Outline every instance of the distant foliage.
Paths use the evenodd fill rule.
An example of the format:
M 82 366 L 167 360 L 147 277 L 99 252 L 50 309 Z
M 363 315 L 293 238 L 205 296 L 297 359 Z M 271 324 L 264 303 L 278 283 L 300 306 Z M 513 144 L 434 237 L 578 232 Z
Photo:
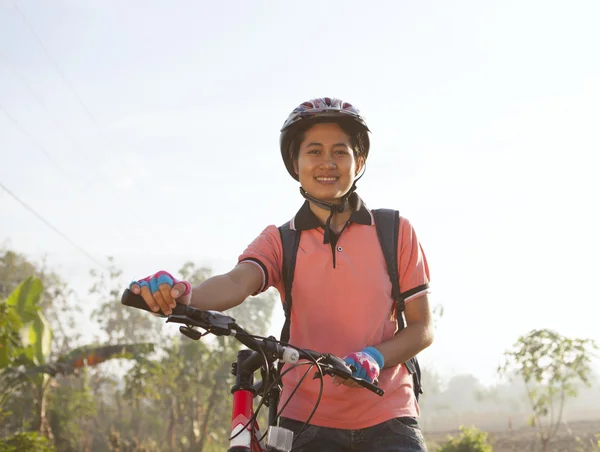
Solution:
M 578 392 L 577 383 L 591 385 L 592 370 L 591 363 L 597 346 L 592 339 L 571 338 L 563 336 L 551 329 L 532 330 L 529 334 L 520 337 L 511 349 L 505 353 L 505 363 L 499 367 L 499 373 L 505 375 L 514 370 L 524 381 L 532 412 L 528 423 L 538 430 L 543 452 L 547 451 L 561 424 L 564 407 L 567 399 L 576 397 Z
M 22 433 L 17 433 L 7 438 L 0 439 L 0 452 L 18 452 L 22 451 L 35 452 L 54 452 L 56 449 L 51 444 L 49 440 L 44 436 L 38 433 L 32 432 L 20 432 Z
M 474 427 L 469 428 L 462 426 L 460 428 L 460 435 L 457 437 L 449 437 L 449 441 L 438 449 L 437 452 L 492 452 L 492 447 L 488 442 L 487 433 L 484 432 Z

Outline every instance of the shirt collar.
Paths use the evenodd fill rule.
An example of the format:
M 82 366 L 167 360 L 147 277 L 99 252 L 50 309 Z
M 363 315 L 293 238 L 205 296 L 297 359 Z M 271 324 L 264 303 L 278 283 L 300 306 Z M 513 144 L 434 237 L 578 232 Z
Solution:
M 292 229 L 301 230 L 307 230 L 324 226 L 310 208 L 309 200 L 305 202 L 292 220 Z M 349 204 L 352 211 L 349 221 L 359 224 L 366 225 L 373 225 L 374 223 L 372 215 L 370 211 L 366 206 L 363 200 L 354 192 L 349 199 Z

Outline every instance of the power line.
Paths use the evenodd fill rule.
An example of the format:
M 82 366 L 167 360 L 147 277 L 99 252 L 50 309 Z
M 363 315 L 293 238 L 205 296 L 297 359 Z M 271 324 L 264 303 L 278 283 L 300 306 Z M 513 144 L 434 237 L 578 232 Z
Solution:
M 18 5 L 16 0 L 12 0 L 12 4 L 26 26 L 32 34 L 48 60 L 54 68 L 73 95 L 95 128 L 98 133 L 105 141 L 109 148 L 111 148 L 110 141 L 105 133 L 99 125 L 96 119 L 84 102 L 82 98 L 78 93 L 73 84 L 67 77 L 55 58 L 51 54 L 38 33 L 37 33 L 29 20 L 23 11 Z M 103 174 L 99 174 L 99 180 L 104 180 L 106 176 Z M 94 165 L 94 172 L 99 173 L 99 170 Z M 121 231 L 119 235 L 126 236 Z M 48 110 L 40 103 L 47 112 Z M 86 153 L 83 153 L 83 155 L 90 156 Z M 39 101 L 34 93 L 34 97 Z M 116 159 L 119 159 L 118 154 Z M 91 164 L 95 163 L 90 161 Z
M 83 181 L 76 180 L 72 175 L 72 174 L 65 170 L 45 149 L 35 138 L 35 137 L 26 130 L 0 103 L 0 109 L 14 124 L 17 128 L 33 142 L 40 151 L 44 154 L 60 173 L 64 175 L 68 179 L 82 190 L 86 190 L 87 188 Z M 122 238 L 126 238 L 128 236 L 123 232 L 111 224 L 110 226 L 116 234 Z M 79 194 L 83 193 L 83 191 L 75 191 Z
M 38 104 L 48 115 L 56 126 L 58 127 L 67 138 L 76 154 L 84 156 L 87 161 L 92 164 L 89 168 L 102 180 L 103 177 L 91 160 L 90 156 L 79 147 L 71 135 L 67 131 L 60 121 L 55 117 L 32 88 L 25 76 L 24 76 L 10 63 L 8 58 L 0 51 L 0 59 L 3 59 L 12 72 L 15 78 L 18 78 Z
M 12 0 L 13 6 L 20 16 L 23 22 L 27 27 L 35 38 L 46 57 L 60 76 L 80 105 L 83 110 L 98 132 L 108 144 L 110 142 L 104 132 L 99 126 L 98 122 L 95 117 L 87 107 L 69 79 L 61 69 L 57 61 L 52 56 L 44 44 L 42 40 L 31 24 L 22 10 L 18 6 L 16 0 Z
M 87 107 L 69 79 L 61 69 L 57 61 L 53 58 L 51 54 L 44 44 L 43 41 L 29 21 L 23 11 L 19 7 L 16 0 L 12 0 L 12 4 L 26 26 L 32 34 L 45 55 L 75 98 L 81 107 L 100 135 L 102 135 L 107 144 L 109 141 L 99 126 L 95 117 Z M 48 111 L 39 100 L 34 93 L 34 96 L 46 111 Z M 101 181 L 105 177 L 100 174 Z M 97 172 L 96 166 L 93 171 Z M 87 154 L 82 154 L 88 156 Z
M 70 239 L 67 235 L 62 232 L 50 223 L 41 215 L 23 201 L 3 184 L 4 183 L 0 182 L 0 187 L 21 205 L 28 210 L 33 214 L 41 221 L 68 242 L 75 248 L 89 259 L 95 264 L 106 270 L 110 271 L 107 266 L 103 264 Z
M 62 167 L 45 149 L 35 138 L 35 137 L 28 132 L 19 122 L 16 118 L 9 113 L 3 106 L 0 102 L 0 109 L 15 126 L 34 143 L 40 152 L 54 165 L 56 169 L 64 174 L 68 174 Z
M 108 142 L 107 138 L 98 124 L 95 117 L 87 107 L 75 89 L 73 85 L 59 66 L 57 61 L 53 58 L 41 39 L 27 18 L 27 17 L 19 7 L 16 0 L 12 0 L 13 6 L 20 16 L 23 22 L 32 34 L 45 55 L 62 79 L 78 102 L 85 113 L 100 134 Z M 118 235 L 125 237 L 124 233 L 118 230 Z M 105 179 L 101 174 L 100 179 L 101 180 Z M 47 110 L 44 106 L 43 108 Z
M 85 105 L 83 101 L 74 88 L 71 82 L 67 78 L 56 61 L 52 57 L 39 36 L 29 22 L 26 16 L 18 6 L 16 0 L 12 1 L 14 7 L 19 14 L 22 20 L 29 29 L 35 38 L 47 57 L 61 77 L 91 121 L 92 121 L 97 128 L 98 126 L 96 119 Z
M 32 141 L 32 142 L 37 148 L 52 164 L 57 171 L 68 180 L 75 184 L 79 189 L 85 189 L 86 187 L 83 183 L 77 180 L 73 177 L 72 173 L 68 171 L 56 160 L 52 156 L 38 141 L 32 134 L 28 132 L 14 116 L 10 114 L 6 108 L 0 103 L 0 109 L 15 126 L 19 130 Z

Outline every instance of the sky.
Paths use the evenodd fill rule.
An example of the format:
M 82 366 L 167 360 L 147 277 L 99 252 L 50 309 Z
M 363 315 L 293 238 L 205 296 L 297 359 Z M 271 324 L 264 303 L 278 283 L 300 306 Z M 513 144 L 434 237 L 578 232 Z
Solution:
M 212 267 L 216 273 L 228 271 L 248 244 L 269 224 L 282 224 L 293 216 L 303 201 L 279 156 L 279 130 L 290 111 L 302 101 L 320 96 L 340 97 L 361 109 L 372 132 L 370 158 L 358 191 L 369 207 L 395 207 L 413 223 L 431 266 L 432 304 L 445 307 L 434 344 L 421 355 L 424 364 L 446 376 L 469 371 L 486 384 L 494 381 L 504 351 L 532 328 L 552 328 L 564 335 L 593 338 L 600 344 L 598 279 L 600 243 L 598 152 L 600 145 L 600 60 L 598 56 L 600 3 L 593 1 L 563 2 L 553 1 L 455 2 L 357 1 L 252 2 L 69 0 L 0 0 L 0 184 L 0 244 L 36 260 L 43 258 L 76 290 L 79 302 L 90 312 L 96 300 L 88 294 L 90 268 L 99 268 L 112 255 L 126 282 L 162 269 L 176 270 L 187 260 Z M 272 333 L 278 333 L 283 317 L 277 310 Z M 80 321 L 84 332 L 94 330 L 87 316 Z

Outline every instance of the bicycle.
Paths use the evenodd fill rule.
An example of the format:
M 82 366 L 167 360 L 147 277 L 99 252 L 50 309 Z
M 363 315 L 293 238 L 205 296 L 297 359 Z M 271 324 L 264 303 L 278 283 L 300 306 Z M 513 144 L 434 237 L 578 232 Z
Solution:
M 238 325 L 235 319 L 218 311 L 204 311 L 185 305 L 177 304 L 170 315 L 158 314 L 150 310 L 141 296 L 133 293 L 128 288 L 122 295 L 121 303 L 126 306 L 146 310 L 167 319 L 166 323 L 180 323 L 179 331 L 192 340 L 198 340 L 209 333 L 218 336 L 232 336 L 247 348 L 238 352 L 236 362 L 232 363 L 232 373 L 235 377 L 235 382 L 231 389 L 233 396 L 231 434 L 228 452 L 290 452 L 292 447 L 293 432 L 278 426 L 278 419 L 283 410 L 309 372 L 316 366 L 317 370 L 312 379 L 321 378 L 320 392 L 313 411 L 305 422 L 304 427 L 309 423 L 319 404 L 323 389 L 323 379 L 325 375 L 349 379 L 380 396 L 385 393 L 377 384 L 352 376 L 353 369 L 340 358 L 334 355 L 296 347 L 291 344 L 280 341 L 271 336 L 263 337 L 250 334 Z M 278 411 L 282 377 L 289 371 L 297 366 L 311 364 L 282 408 Z M 257 421 L 258 413 L 264 404 L 269 408 L 267 433 L 262 434 Z M 254 374 L 260 370 L 261 374 L 260 380 L 254 382 Z M 254 399 L 260 396 L 261 400 L 254 410 Z M 291 365 L 288 369 L 281 373 L 283 363 Z M 204 329 L 204 334 L 194 328 Z

